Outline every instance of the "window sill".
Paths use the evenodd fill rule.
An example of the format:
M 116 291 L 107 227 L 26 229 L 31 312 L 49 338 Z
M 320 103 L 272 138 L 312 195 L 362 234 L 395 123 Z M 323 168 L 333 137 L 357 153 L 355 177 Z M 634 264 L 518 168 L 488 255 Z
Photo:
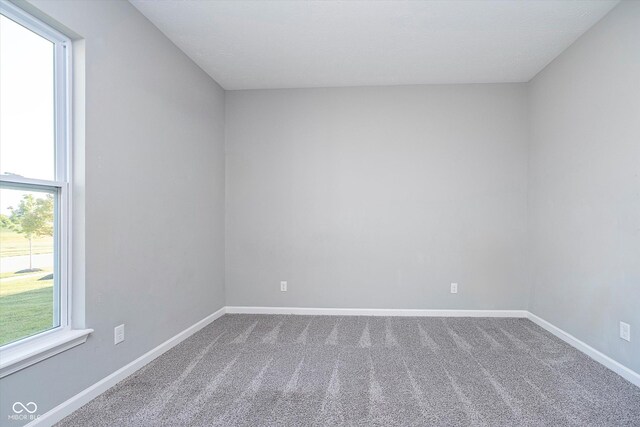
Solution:
M 68 329 L 51 333 L 0 351 L 0 378 L 4 377 L 34 364 L 86 342 L 89 334 L 94 331 L 90 329 L 72 330 Z

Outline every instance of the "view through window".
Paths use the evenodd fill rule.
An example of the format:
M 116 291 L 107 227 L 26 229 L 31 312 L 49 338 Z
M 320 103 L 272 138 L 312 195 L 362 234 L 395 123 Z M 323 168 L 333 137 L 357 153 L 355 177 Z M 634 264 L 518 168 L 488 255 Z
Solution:
M 66 164 L 66 61 L 64 41 L 51 37 L 43 27 L 10 15 L 3 10 L 0 20 L 0 347 L 65 325 L 66 265 L 67 238 L 68 176 Z

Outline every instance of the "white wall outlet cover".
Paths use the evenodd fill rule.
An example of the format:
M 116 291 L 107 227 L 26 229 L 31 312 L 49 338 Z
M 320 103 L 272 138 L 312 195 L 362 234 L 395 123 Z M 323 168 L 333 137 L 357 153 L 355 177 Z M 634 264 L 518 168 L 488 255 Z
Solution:
M 287 290 L 287 282 L 285 281 L 281 281 L 280 284 L 280 289 L 282 292 L 286 292 Z
M 124 324 L 123 324 L 114 328 L 114 344 L 118 344 L 124 341 L 125 337 Z
M 624 322 L 620 322 L 620 338 L 627 341 L 631 341 L 630 330 L 630 325 Z
M 450 293 L 458 293 L 458 284 L 456 283 L 451 283 Z

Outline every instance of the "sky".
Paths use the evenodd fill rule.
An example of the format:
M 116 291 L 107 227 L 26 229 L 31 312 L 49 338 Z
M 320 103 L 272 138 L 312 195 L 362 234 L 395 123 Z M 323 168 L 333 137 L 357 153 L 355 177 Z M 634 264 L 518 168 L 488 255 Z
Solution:
M 53 80 L 54 58 L 54 45 L 49 41 L 14 22 L 0 14 L 0 174 L 12 173 L 31 178 L 54 180 L 54 84 Z M 0 189 L 0 213 L 7 214 L 9 206 L 16 207 L 24 192 L 14 190 Z

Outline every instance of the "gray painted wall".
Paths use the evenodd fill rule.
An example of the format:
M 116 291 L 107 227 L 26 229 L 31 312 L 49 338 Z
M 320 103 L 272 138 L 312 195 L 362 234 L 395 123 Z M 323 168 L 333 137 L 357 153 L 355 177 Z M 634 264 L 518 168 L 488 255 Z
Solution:
M 622 3 L 560 56 L 532 81 L 530 88 L 532 136 L 530 156 L 530 213 L 532 290 L 530 304 L 531 311 L 634 370 L 640 371 L 640 2 L 628 1 Z M 632 343 L 619 339 L 618 328 L 621 320 L 631 324 Z
M 527 304 L 526 267 L 527 152 L 528 134 L 526 84 L 474 85 L 231 91 L 226 93 L 227 171 L 226 201 L 227 305 L 249 306 L 475 309 L 525 309 Z M 459 282 L 459 293 L 453 296 L 449 291 L 450 282 Z M 280 279 L 290 282 L 286 294 L 279 291 Z
M 31 3 L 54 19 L 81 35 L 86 43 L 86 106 L 85 179 L 79 178 L 78 194 L 86 197 L 85 221 L 86 225 L 86 326 L 95 329 L 87 343 L 2 379 L 0 386 L 0 424 L 5 425 L 13 401 L 34 401 L 43 413 L 224 306 L 224 91 L 126 1 L 55 1 L 38 0 Z M 113 326 L 126 323 L 126 341 L 118 346 L 113 345 Z

